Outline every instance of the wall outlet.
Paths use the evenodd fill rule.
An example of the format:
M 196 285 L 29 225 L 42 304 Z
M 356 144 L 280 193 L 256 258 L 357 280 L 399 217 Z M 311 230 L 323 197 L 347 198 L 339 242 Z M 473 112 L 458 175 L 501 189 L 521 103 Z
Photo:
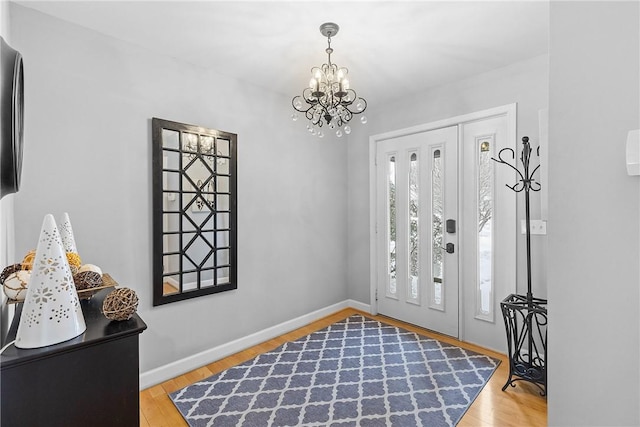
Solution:
M 548 221 L 542 220 L 530 220 L 530 229 L 531 235 L 546 235 L 547 233 L 546 226 Z M 526 221 L 521 219 L 521 234 L 526 234 Z

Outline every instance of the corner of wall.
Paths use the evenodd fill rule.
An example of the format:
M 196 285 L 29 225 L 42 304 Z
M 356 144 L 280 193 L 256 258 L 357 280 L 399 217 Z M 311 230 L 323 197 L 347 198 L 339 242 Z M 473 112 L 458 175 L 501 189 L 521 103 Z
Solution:
M 13 260 L 14 254 L 14 235 L 13 212 L 13 196 L 10 195 L 0 199 L 0 268 L 3 268 Z M 4 339 L 12 319 L 12 311 L 9 306 L 4 303 L 6 299 L 3 292 L 0 299 L 2 304 L 0 310 L 0 345 L 4 345 Z M 9 25 L 9 2 L 2 0 L 0 3 L 0 34 L 8 43 L 10 42 Z

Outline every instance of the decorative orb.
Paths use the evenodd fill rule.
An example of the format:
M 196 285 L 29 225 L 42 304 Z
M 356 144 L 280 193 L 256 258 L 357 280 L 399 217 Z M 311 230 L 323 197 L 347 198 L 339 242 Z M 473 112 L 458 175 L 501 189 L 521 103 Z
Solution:
M 10 274 L 4 281 L 3 286 L 3 290 L 5 294 L 9 299 L 17 301 L 24 301 L 27 291 L 28 283 L 32 272 L 25 270 L 20 270 Z
M 318 131 L 317 135 L 319 138 L 323 138 L 324 134 L 322 131 Z
M 364 109 L 364 103 L 362 101 L 358 101 L 356 104 L 356 109 L 359 111 L 363 111 Z
M 22 269 L 25 270 L 31 270 L 33 267 L 33 263 L 35 258 L 36 250 L 32 250 L 27 253 L 23 259 L 22 264 Z
M 300 99 L 296 99 L 294 102 L 294 107 L 297 109 L 301 109 L 302 107 L 302 103 Z
M 80 257 L 78 253 L 72 252 L 66 252 L 67 259 L 70 266 L 74 266 L 79 268 L 82 264 L 82 262 Z
M 105 297 L 103 304 L 103 313 L 107 319 L 119 321 L 129 320 L 137 310 L 138 300 L 136 293 L 132 289 L 126 288 L 120 288 L 113 291 Z
M 312 135 L 316 135 L 316 130 L 314 129 L 312 129 L 311 132 Z
M 339 128 L 336 132 L 337 137 L 342 137 L 343 134 L 341 130 Z
M 366 116 L 362 116 L 360 119 L 360 120 L 362 124 L 366 124 L 367 123 L 367 119 Z
M 22 265 L 20 264 L 14 264 L 6 267 L 3 270 L 0 274 L 0 284 L 4 283 L 4 282 L 9 275 L 18 271 L 22 270 Z
M 291 117 L 293 121 L 297 121 L 299 117 L 297 113 L 293 113 L 291 116 Z
M 83 272 L 76 273 L 73 277 L 74 282 L 77 290 L 82 290 L 89 289 L 97 287 L 102 286 L 103 282 L 101 275 L 99 273 L 92 271 L 85 271 Z
M 344 127 L 344 131 L 347 135 L 351 133 L 351 127 L 348 125 Z
M 78 270 L 78 272 L 92 271 L 97 273 L 101 275 L 103 274 L 101 268 L 95 265 L 91 264 L 85 264 L 81 266 L 80 266 Z

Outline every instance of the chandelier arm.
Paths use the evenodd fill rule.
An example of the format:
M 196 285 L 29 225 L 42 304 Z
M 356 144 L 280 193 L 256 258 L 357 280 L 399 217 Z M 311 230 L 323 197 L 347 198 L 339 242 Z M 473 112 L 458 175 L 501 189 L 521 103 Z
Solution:
M 311 108 L 309 108 L 305 113 L 305 117 L 310 121 L 311 121 L 313 125 L 319 125 L 319 123 L 321 123 L 317 118 L 316 120 L 315 115 Z
M 294 109 L 295 110 L 302 113 L 306 113 L 308 111 L 313 108 L 313 105 L 309 105 L 309 107 L 305 109 L 306 108 L 297 108 L 295 105 L 295 99 L 299 97 L 297 97 L 292 100 L 292 104 Z
M 345 122 L 345 123 L 350 121 L 353 117 L 354 112 L 353 112 L 346 108 L 344 108 L 344 112 L 343 115 L 340 115 L 341 120 Z
M 348 97 L 349 101 L 341 100 L 340 105 L 342 106 L 353 114 L 360 114 L 365 111 L 367 107 L 367 103 L 365 99 L 357 96 L 357 94 L 354 90 L 350 89 L 348 91 Z M 356 109 L 355 111 L 350 108 L 355 102 L 356 106 L 360 102 L 362 105 L 362 109 Z
M 318 103 L 317 99 L 313 97 L 312 93 L 313 93 L 311 88 L 304 88 L 302 95 L 295 96 L 292 100 L 292 105 L 295 110 L 300 112 L 304 112 L 308 110 L 308 109 L 296 107 L 296 100 L 300 101 L 300 104 L 304 103 L 308 104 L 312 107 Z
M 366 99 L 362 98 L 358 98 L 359 101 L 363 103 L 363 109 L 356 114 L 363 113 L 366 109 L 368 104 L 367 103 Z

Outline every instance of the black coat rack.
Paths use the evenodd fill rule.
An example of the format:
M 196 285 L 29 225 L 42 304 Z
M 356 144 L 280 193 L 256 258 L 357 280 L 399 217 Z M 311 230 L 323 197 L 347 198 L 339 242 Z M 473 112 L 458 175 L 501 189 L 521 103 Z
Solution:
M 506 147 L 498 152 L 498 159 L 492 158 L 496 162 L 507 165 L 517 173 L 518 181 L 513 186 L 505 185 L 516 193 L 525 192 L 525 206 L 527 273 L 527 296 L 511 294 L 501 302 L 501 306 L 507 335 L 509 359 L 509 378 L 502 389 L 504 392 L 509 385 L 515 388 L 515 381 L 527 381 L 534 384 L 540 388 L 542 397 L 547 395 L 547 372 L 546 365 L 547 343 L 547 300 L 533 297 L 532 290 L 531 255 L 530 200 L 530 191 L 539 192 L 542 186 L 533 178 L 540 167 L 539 163 L 530 173 L 530 162 L 532 149 L 529 143 L 529 137 L 522 137 L 523 145 L 520 157 L 522 165 L 522 172 L 518 169 L 514 150 Z M 504 153 L 510 153 L 513 165 L 503 158 Z M 536 153 L 539 158 L 539 146 Z

